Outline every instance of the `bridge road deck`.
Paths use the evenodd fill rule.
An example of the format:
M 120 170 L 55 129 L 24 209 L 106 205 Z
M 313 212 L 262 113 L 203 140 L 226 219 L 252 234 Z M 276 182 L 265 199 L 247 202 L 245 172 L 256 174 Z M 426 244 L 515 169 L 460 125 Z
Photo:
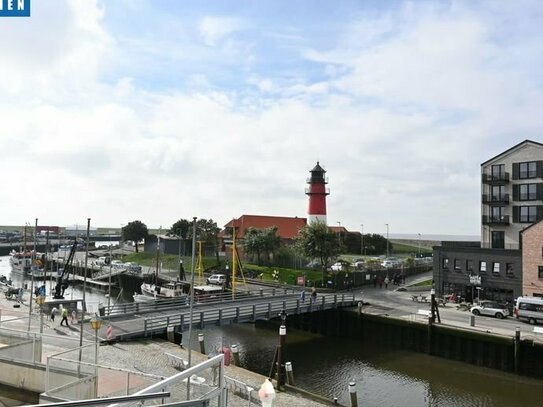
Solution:
M 194 327 L 203 328 L 210 325 L 216 326 L 260 320 L 267 320 L 277 317 L 280 311 L 285 309 L 288 314 L 294 315 L 356 305 L 354 295 L 348 294 L 320 294 L 313 303 L 308 299 L 304 302 L 300 301 L 299 296 L 294 294 L 273 297 L 247 297 L 227 302 L 217 302 L 195 303 L 193 307 L 193 314 L 192 323 Z M 110 323 L 112 330 L 112 339 L 119 341 L 164 334 L 171 328 L 178 333 L 188 330 L 190 322 L 189 305 L 178 305 L 167 307 L 147 310 L 144 314 L 135 313 L 111 314 Z M 106 330 L 109 323 L 105 322 L 99 332 L 100 338 L 106 338 Z

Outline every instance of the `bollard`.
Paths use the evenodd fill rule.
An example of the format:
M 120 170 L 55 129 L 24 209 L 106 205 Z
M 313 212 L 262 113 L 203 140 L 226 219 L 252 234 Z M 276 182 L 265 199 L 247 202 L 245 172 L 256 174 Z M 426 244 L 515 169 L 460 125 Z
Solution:
M 285 367 L 286 373 L 287 383 L 292 386 L 294 385 L 294 381 L 292 364 L 291 362 L 287 362 L 285 363 Z
M 520 327 L 516 327 L 515 329 L 514 346 L 514 369 L 515 373 L 519 374 L 519 367 L 520 347 Z
M 351 407 L 358 407 L 357 396 L 356 386 L 355 382 L 350 382 L 349 385 L 349 393 L 350 397 Z
M 232 345 L 231 348 L 233 360 L 233 363 L 234 365 L 239 367 L 240 366 L 239 353 L 238 346 L 236 345 Z
M 204 335 L 203 333 L 199 333 L 198 335 L 198 339 L 200 347 L 200 353 L 205 354 L 206 354 L 205 350 Z
M 167 338 L 169 342 L 175 342 L 174 335 L 174 326 L 167 326 Z
M 473 327 L 475 326 L 475 317 L 474 315 L 470 315 L 470 326 Z
M 333 400 L 334 404 L 334 405 L 338 405 L 338 398 L 336 397 L 335 396 Z
M 362 314 L 362 308 L 363 304 L 361 300 L 359 303 L 358 301 L 358 308 L 359 314 Z

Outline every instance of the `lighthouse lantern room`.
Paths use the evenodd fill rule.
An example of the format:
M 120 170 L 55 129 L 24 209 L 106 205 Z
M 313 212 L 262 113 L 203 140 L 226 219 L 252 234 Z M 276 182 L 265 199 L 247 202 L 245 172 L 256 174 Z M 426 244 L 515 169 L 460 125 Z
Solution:
M 310 171 L 311 177 L 306 181 L 309 185 L 305 192 L 309 197 L 308 216 L 308 222 L 311 223 L 317 221 L 319 221 L 326 224 L 327 221 L 326 216 L 326 196 L 329 195 L 329 191 L 326 187 L 327 181 L 325 177 L 326 171 L 317 162 L 316 166 Z

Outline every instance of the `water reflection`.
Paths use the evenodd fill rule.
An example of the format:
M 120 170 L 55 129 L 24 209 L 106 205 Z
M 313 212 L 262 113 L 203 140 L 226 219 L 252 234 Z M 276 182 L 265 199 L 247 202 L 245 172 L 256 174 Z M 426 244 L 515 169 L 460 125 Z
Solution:
M 329 338 L 290 329 L 287 336 L 287 358 L 292 362 L 297 386 L 332 399 L 336 396 L 341 404 L 349 405 L 348 384 L 352 379 L 356 382 L 360 406 L 399 407 L 411 406 L 468 407 L 474 406 L 491 407 L 504 407 L 524 404 L 539 405 L 543 383 L 538 380 L 520 377 L 502 372 L 420 354 L 386 348 L 358 341 L 336 338 Z M 223 345 L 239 344 L 242 366 L 267 376 L 270 372 L 275 347 L 278 342 L 278 329 L 266 322 L 255 325 L 248 324 L 206 329 L 206 349 L 209 353 Z M 194 349 L 199 349 L 195 331 L 192 343 Z

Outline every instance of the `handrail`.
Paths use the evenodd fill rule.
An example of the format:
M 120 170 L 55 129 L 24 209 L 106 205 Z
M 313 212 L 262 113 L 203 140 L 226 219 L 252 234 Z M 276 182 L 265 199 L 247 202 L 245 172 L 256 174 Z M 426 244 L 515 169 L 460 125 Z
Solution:
M 277 316 L 279 312 L 283 309 L 294 311 L 298 314 L 303 308 L 307 312 L 312 312 L 335 308 L 338 306 L 339 301 L 341 305 L 350 304 L 352 305 L 355 301 L 354 294 L 349 295 L 341 294 L 341 298 L 336 294 L 321 294 L 321 297 L 314 302 L 310 300 L 301 304 L 299 299 L 284 299 L 271 302 L 252 304 L 244 304 L 217 309 L 208 309 L 194 314 L 192 324 L 203 325 L 207 321 L 217 321 L 221 316 L 222 319 L 251 318 L 255 319 L 263 315 L 270 319 L 272 315 Z M 146 335 L 148 330 L 162 329 L 172 325 L 185 325 L 190 323 L 188 320 L 188 312 L 155 316 L 144 319 L 144 330 Z

